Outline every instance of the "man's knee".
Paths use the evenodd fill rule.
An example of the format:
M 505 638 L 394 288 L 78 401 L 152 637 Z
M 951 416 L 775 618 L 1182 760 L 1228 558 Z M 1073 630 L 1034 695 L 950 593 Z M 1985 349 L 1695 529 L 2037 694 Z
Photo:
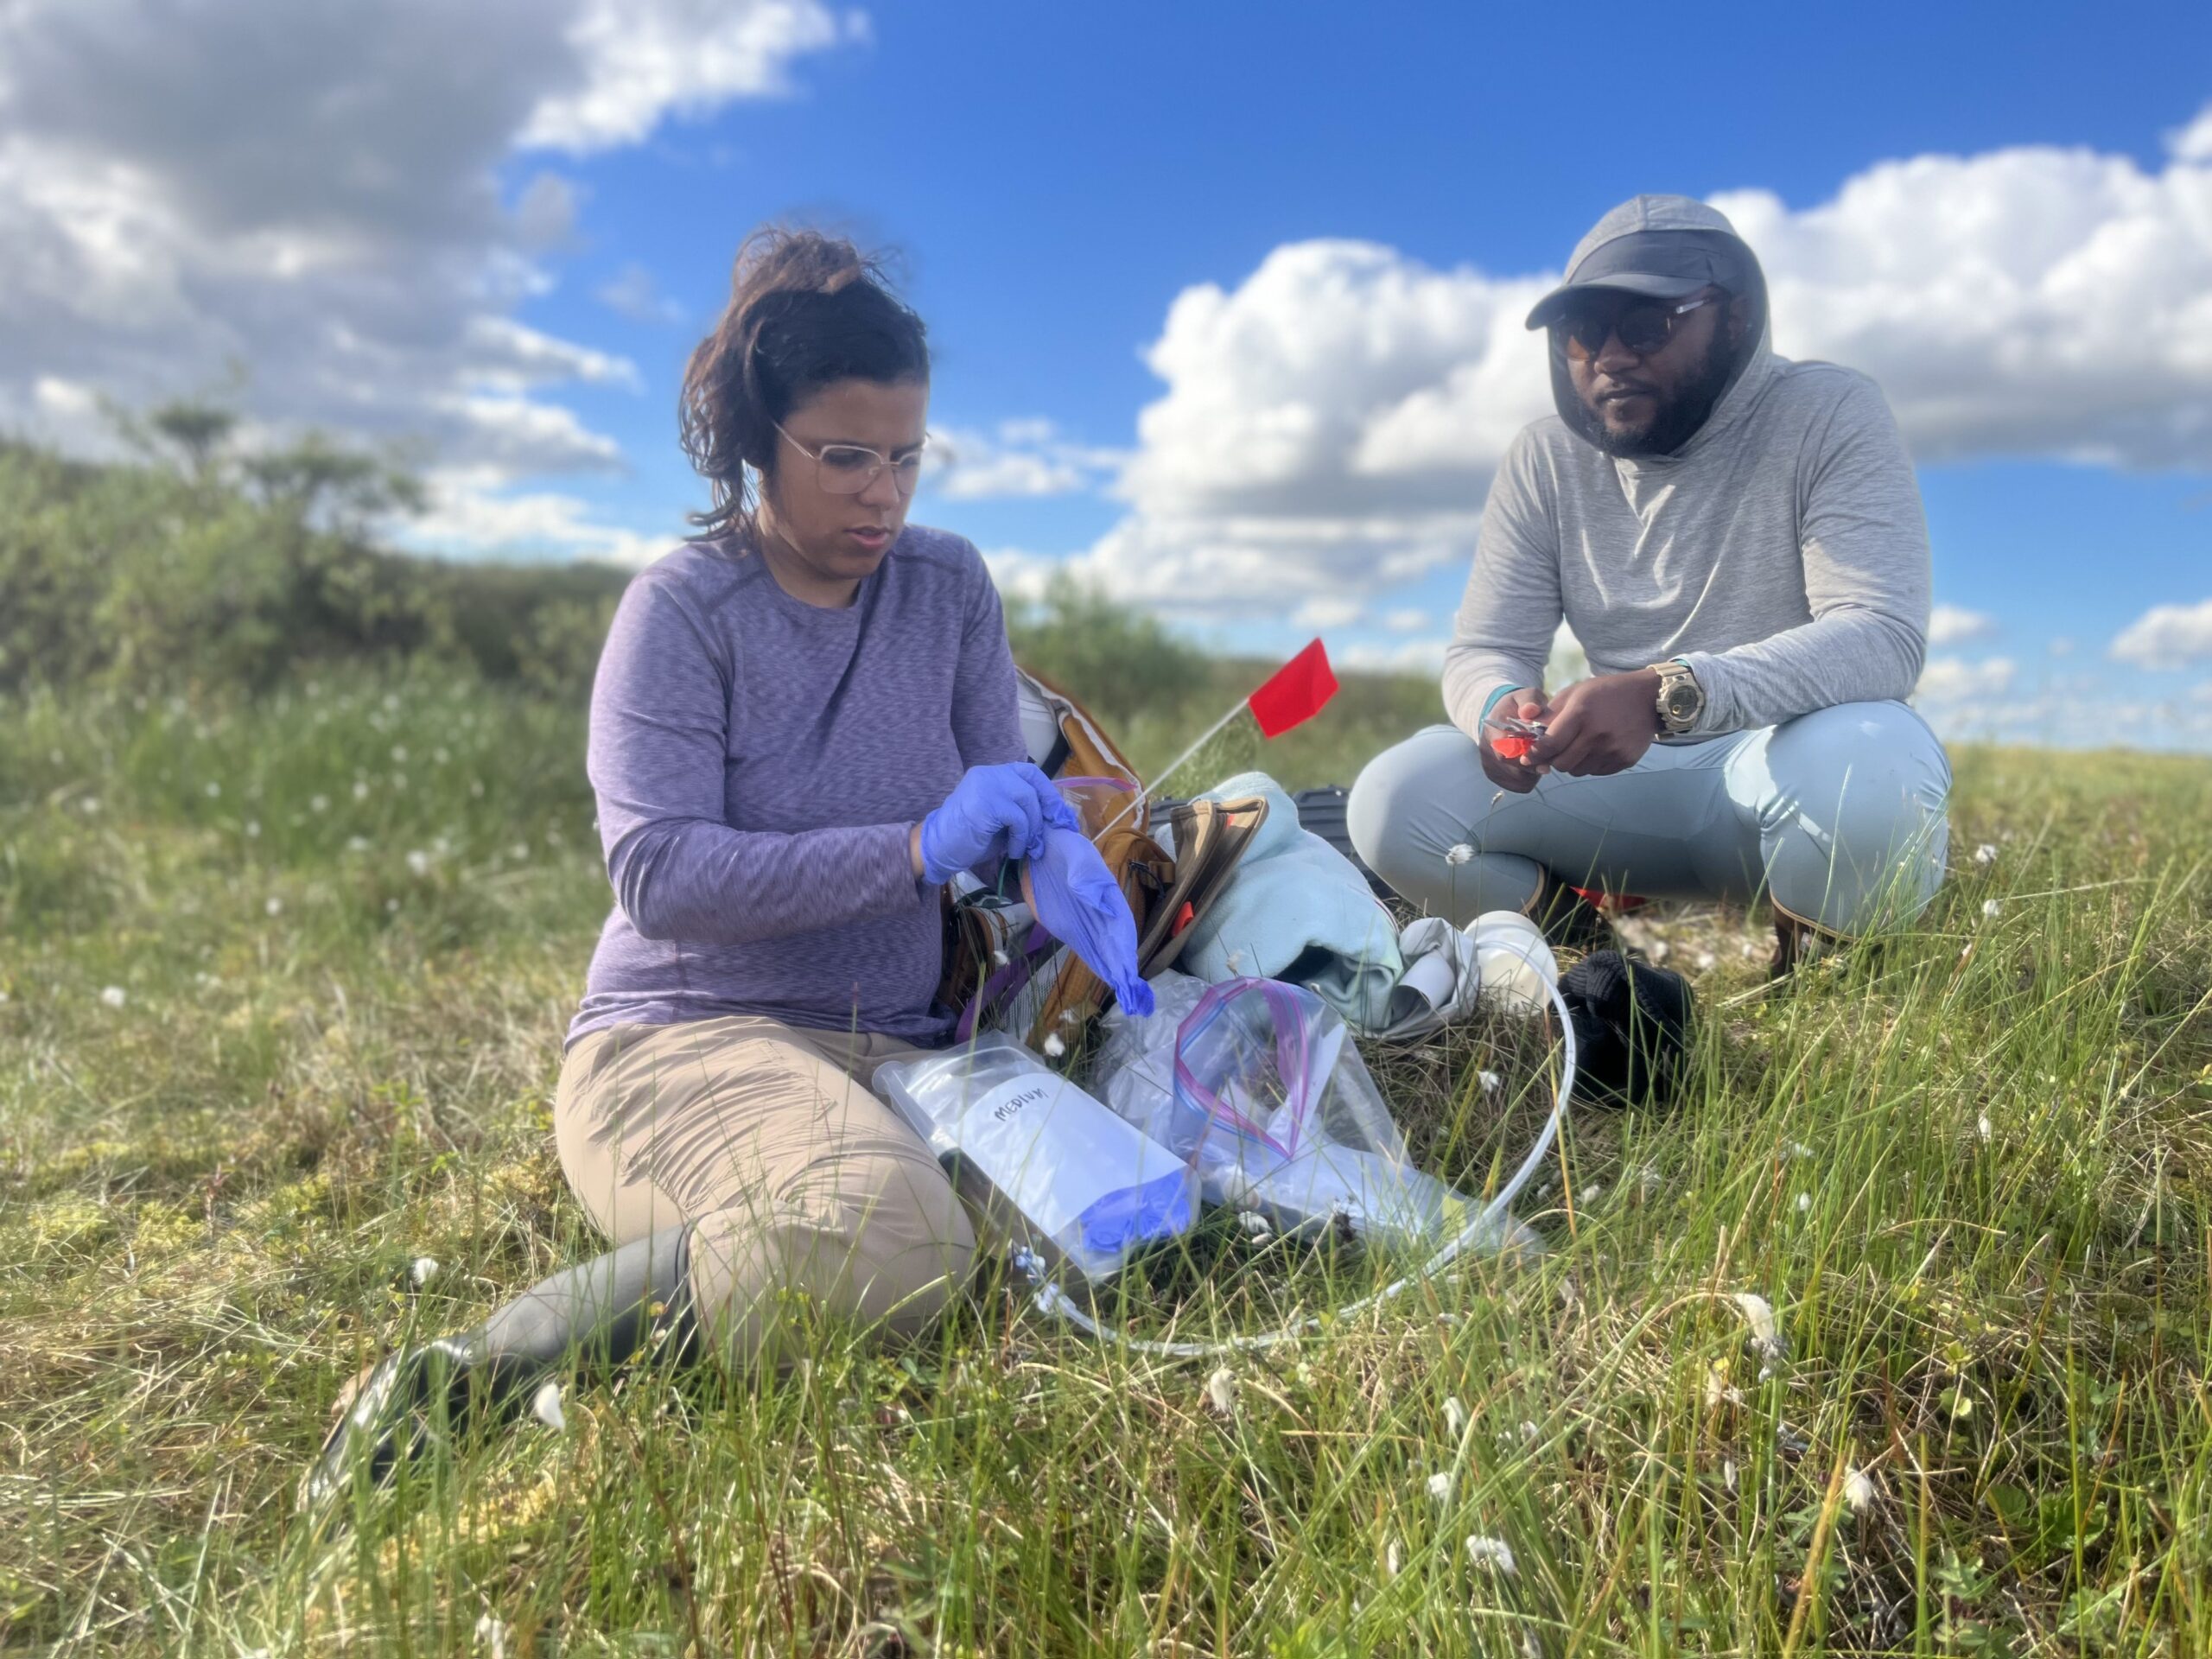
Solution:
M 1375 757 L 1359 773 L 1346 802 L 1346 830 L 1361 858 L 1395 887 L 1408 870 L 1441 853 L 1439 826 L 1446 820 L 1438 798 L 1453 772 L 1479 765 L 1472 743 L 1454 728 L 1439 725 L 1427 729 Z
M 1943 747 L 1923 721 L 1900 703 L 1838 704 L 1777 727 L 1767 746 L 1766 762 L 1775 787 L 1769 826 L 1783 839 L 1802 843 L 1794 870 L 1796 886 L 1804 887 L 1815 863 L 1826 869 L 1821 897 L 1781 891 L 1789 880 L 1782 868 L 1774 872 L 1777 902 L 1808 918 L 1849 931 L 1870 925 L 1881 908 L 1916 914 L 1940 885 L 1948 835 L 1945 816 L 1951 776 Z

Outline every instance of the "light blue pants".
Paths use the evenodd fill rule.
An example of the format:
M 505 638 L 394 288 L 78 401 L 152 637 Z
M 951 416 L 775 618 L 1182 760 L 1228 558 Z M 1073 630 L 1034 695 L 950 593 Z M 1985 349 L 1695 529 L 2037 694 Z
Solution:
M 1763 893 L 1787 914 L 1847 937 L 1918 914 L 1941 884 L 1945 865 L 1949 765 L 1941 744 L 1920 717 L 1900 702 L 1840 704 L 1774 726 L 1687 744 L 1656 744 L 1633 769 L 1605 778 L 1546 774 L 1527 795 L 1502 791 L 1484 774 L 1476 744 L 1453 726 L 1432 727 L 1377 757 L 1362 772 L 1347 804 L 1348 830 L 1361 855 L 1404 898 L 1460 925 L 1488 909 L 1529 909 L 1551 875 L 1569 885 L 1658 898 L 1724 899 L 1745 903 Z

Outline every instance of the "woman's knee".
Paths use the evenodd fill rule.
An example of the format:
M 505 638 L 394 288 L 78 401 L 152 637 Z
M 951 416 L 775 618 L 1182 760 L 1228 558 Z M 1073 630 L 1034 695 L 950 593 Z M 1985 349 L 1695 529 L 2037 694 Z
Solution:
M 950 1182 L 932 1160 L 872 1155 L 847 1161 L 801 1189 L 756 1202 L 739 1201 L 698 1219 L 693 1243 L 694 1284 L 710 1325 L 722 1332 L 741 1358 L 760 1351 L 793 1301 L 826 1320 L 896 1335 L 912 1335 L 935 1318 L 968 1274 L 976 1252 L 975 1233 Z

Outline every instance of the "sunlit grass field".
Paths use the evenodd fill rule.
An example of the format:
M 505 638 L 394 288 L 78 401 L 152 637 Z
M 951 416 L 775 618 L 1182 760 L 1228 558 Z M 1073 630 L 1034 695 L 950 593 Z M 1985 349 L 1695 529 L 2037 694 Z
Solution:
M 27 697 L 0 712 L 0 1649 L 67 1653 L 1525 1654 L 2212 1653 L 2212 766 L 2180 758 L 1961 753 L 1949 884 L 1917 930 L 1767 992 L 1758 917 L 1661 916 L 1639 937 L 1697 981 L 1704 1016 L 1694 1096 L 1666 1118 L 1574 1107 L 1560 1154 L 1522 1207 L 1552 1249 L 1533 1265 L 1481 1262 L 1294 1346 L 1227 1362 L 1159 1363 L 1071 1335 L 992 1273 L 924 1346 L 885 1355 L 817 1327 L 785 1377 L 639 1374 L 568 1390 L 565 1424 L 474 1433 L 317 1522 L 294 1514 L 293 1491 L 345 1380 L 391 1344 L 466 1325 L 531 1279 L 599 1248 L 562 1185 L 549 1129 L 560 1037 L 606 906 L 575 703 L 402 672 L 301 680 L 259 701 Z M 1519 1154 L 1546 1103 L 1542 1034 L 1503 1017 L 1376 1068 L 1429 1166 L 1472 1192 Z M 1128 1281 L 1116 1315 L 1144 1332 L 1228 1332 L 1351 1300 L 1401 1265 L 1234 1236 Z M 1351 779 L 1363 756 L 1433 715 L 1433 689 L 1370 681 L 1281 746 L 1231 739 L 1205 766 L 1264 765 L 1288 785 Z M 1136 721 L 1140 758 L 1156 763 L 1212 711 L 1194 706 Z

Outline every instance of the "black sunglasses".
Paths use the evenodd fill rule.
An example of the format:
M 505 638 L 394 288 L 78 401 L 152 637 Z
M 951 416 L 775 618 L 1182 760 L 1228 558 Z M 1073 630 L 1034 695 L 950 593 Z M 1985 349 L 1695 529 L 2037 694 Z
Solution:
M 1649 355 L 1666 346 L 1681 316 L 1726 296 L 1711 294 L 1681 302 L 1648 301 L 1629 304 L 1616 310 L 1595 306 L 1564 315 L 1558 322 L 1571 352 L 1579 347 L 1579 356 L 1594 359 L 1603 349 L 1608 338 L 1617 336 L 1624 348 L 1638 355 Z

